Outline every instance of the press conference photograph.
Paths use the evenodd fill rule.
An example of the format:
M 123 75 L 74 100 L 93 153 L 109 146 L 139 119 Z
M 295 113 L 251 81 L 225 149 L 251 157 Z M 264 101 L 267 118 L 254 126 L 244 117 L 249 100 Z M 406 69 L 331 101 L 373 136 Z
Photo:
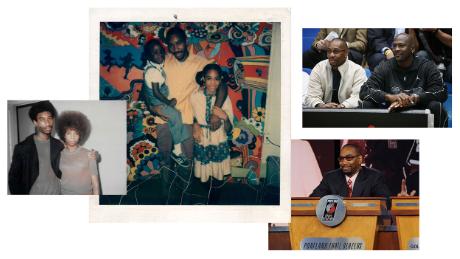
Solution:
M 452 28 L 329 28 L 325 29 L 313 28 L 302 28 L 302 69 L 303 73 L 302 92 L 302 128 L 329 127 L 370 128 L 379 127 L 402 128 L 425 128 L 429 127 L 444 128 L 452 128 Z
M 419 250 L 419 200 L 420 196 L 419 179 L 419 152 L 420 141 L 404 139 L 369 140 L 345 139 L 341 140 L 291 140 L 291 221 L 287 224 L 269 223 L 269 250 Z

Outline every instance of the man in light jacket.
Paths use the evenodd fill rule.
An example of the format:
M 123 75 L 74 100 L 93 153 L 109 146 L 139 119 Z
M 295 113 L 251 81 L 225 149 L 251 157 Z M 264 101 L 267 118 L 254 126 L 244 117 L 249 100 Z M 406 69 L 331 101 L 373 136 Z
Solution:
M 354 63 L 348 59 L 348 48 L 346 42 L 342 39 L 337 38 L 332 40 L 327 49 L 327 55 L 328 59 L 320 62 L 313 69 L 311 73 L 307 94 L 305 101 L 306 106 L 312 108 L 354 108 L 358 107 L 359 95 L 360 89 L 367 79 L 364 69 L 359 65 Z

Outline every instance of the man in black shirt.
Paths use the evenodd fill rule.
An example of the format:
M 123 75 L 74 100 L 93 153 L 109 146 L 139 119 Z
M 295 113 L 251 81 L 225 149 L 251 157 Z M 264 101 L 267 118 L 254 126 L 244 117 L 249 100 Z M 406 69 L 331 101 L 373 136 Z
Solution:
M 412 38 L 407 33 L 401 33 L 396 36 L 393 42 L 393 48 L 394 58 L 381 63 L 360 90 L 361 108 L 387 108 L 391 111 L 410 109 L 429 109 L 434 115 L 434 127 L 447 127 L 447 111 L 442 107 L 442 103 L 447 100 L 447 91 L 445 90 L 442 75 L 438 70 L 434 63 L 423 58 L 419 58 L 414 55 L 415 50 Z

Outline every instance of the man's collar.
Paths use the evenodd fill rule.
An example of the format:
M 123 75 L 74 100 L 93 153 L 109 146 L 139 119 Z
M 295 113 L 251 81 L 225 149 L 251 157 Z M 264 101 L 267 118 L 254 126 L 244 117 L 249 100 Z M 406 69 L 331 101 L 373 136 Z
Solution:
M 345 175 L 347 179 L 350 178 L 356 179 L 357 175 L 359 174 L 362 169 L 362 165 L 352 176 L 349 176 Z
M 336 69 L 341 73 L 339 74 L 344 74 L 342 73 L 346 70 L 347 66 L 346 67 L 348 60 L 348 58 L 346 58 L 345 62 Z M 333 69 L 328 60 L 327 61 L 327 67 L 332 71 Z

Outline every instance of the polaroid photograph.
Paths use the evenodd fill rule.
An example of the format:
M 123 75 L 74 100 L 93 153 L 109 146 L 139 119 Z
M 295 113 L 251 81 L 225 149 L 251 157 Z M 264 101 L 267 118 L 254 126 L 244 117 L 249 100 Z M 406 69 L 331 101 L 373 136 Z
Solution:
M 287 199 L 282 199 L 288 173 L 283 168 L 287 168 L 289 161 L 282 158 L 287 154 L 285 136 L 289 135 L 289 116 L 282 116 L 289 93 L 288 86 L 289 69 L 280 63 L 288 61 L 289 13 L 283 9 L 251 10 L 216 9 L 194 10 L 158 10 L 91 9 L 91 97 L 103 100 L 126 100 L 127 140 L 126 166 L 128 171 L 126 195 L 101 195 L 98 200 L 92 199 L 91 221 L 143 221 L 188 219 L 201 221 L 194 211 L 219 213 L 214 220 L 265 221 L 270 218 L 288 218 Z M 154 212 L 166 210 L 172 212 L 159 214 Z M 202 205 L 192 207 L 170 205 Z

